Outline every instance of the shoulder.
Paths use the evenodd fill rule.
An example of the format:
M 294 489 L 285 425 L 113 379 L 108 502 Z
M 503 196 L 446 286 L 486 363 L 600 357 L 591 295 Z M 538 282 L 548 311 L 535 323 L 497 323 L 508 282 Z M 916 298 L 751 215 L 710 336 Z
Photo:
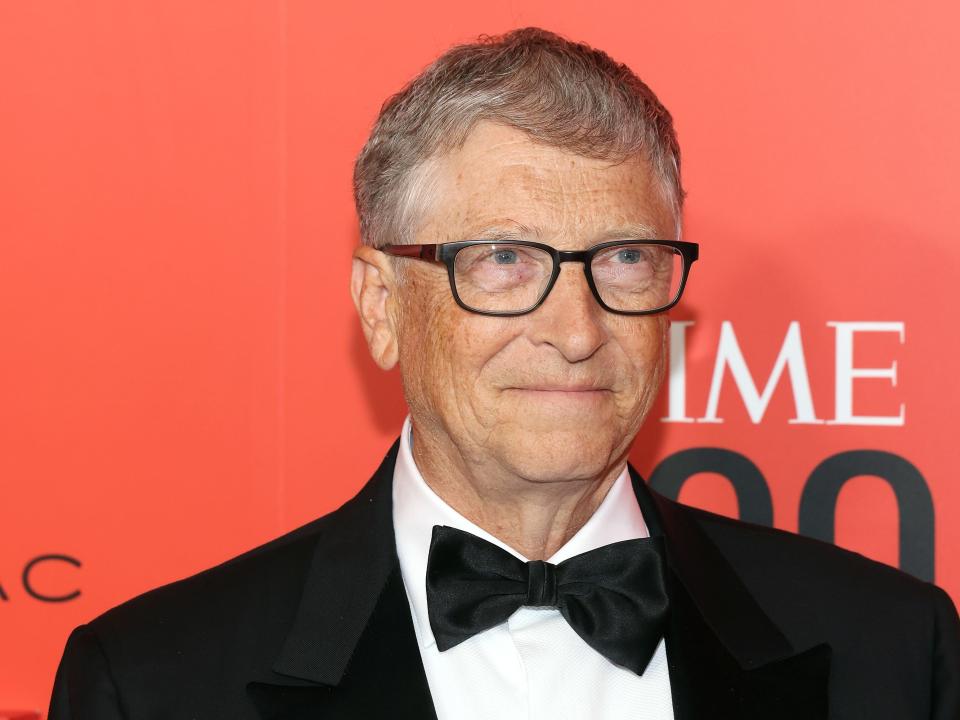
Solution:
M 108 611 L 94 622 L 107 623 L 126 615 L 158 610 L 163 607 L 173 607 L 182 602 L 206 602 L 219 604 L 217 596 L 243 592 L 253 584 L 297 576 L 296 570 L 307 561 L 330 516 L 326 515 L 268 542 L 193 575 L 148 591 Z
M 180 671 L 209 664 L 223 663 L 222 649 L 229 646 L 235 662 L 244 663 L 259 648 L 271 647 L 275 650 L 293 619 L 316 546 L 324 534 L 334 511 L 267 543 L 192 576 L 158 587 L 113 607 L 74 632 L 75 638 L 85 638 L 88 645 L 94 641 L 114 667 L 128 669 L 132 674 L 147 666 L 162 672 L 179 669 L 175 682 L 180 682 Z
M 829 543 L 782 530 L 745 522 L 687 506 L 674 504 L 699 527 L 716 546 L 749 590 L 771 616 L 793 635 L 852 635 L 867 628 L 881 630 L 885 634 L 913 635 L 932 640 L 937 626 L 957 616 L 952 600 L 940 587 L 916 578 L 898 569 Z
M 58 674 L 57 689 L 94 687 L 106 697 L 124 697 L 130 717 L 245 717 L 248 709 L 242 688 L 250 681 L 274 678 L 273 663 L 280 657 L 292 630 L 304 616 L 315 617 L 319 611 L 315 601 L 338 596 L 337 583 L 317 579 L 332 575 L 328 567 L 346 565 L 361 574 L 372 562 L 369 537 L 386 547 L 393 546 L 388 530 L 393 448 L 374 475 L 355 496 L 338 509 L 266 543 L 211 568 L 129 599 L 74 630 L 67 642 Z
M 275 655 L 295 619 L 308 578 L 315 575 L 316 565 L 348 553 L 364 556 L 361 539 L 388 533 L 393 464 L 398 443 L 394 443 L 371 478 L 362 486 L 357 494 L 337 509 L 256 548 L 199 573 L 152 590 L 116 606 L 88 623 L 79 633 L 94 634 L 105 653 L 135 668 L 135 655 L 156 658 L 165 652 L 177 658 L 187 655 L 227 658 L 227 662 L 239 663 L 251 658 Z
M 857 553 L 792 533 L 740 521 L 674 503 L 670 511 L 683 513 L 711 541 L 763 611 L 798 651 L 825 643 L 831 648 L 831 699 L 841 715 L 859 716 L 866 698 L 882 698 L 871 702 L 886 708 L 890 716 L 907 717 L 911 707 L 926 716 L 925 707 L 956 707 L 954 679 L 960 671 L 960 619 L 953 601 L 941 588 Z
M 223 688 L 266 671 L 278 653 L 297 610 L 302 586 L 317 543 L 329 522 L 330 514 L 210 569 L 152 590 L 120 604 L 74 630 L 68 638 L 59 667 L 50 717 L 63 717 L 61 708 L 74 708 L 74 703 L 98 703 L 96 717 L 121 717 L 117 698 L 123 698 L 125 716 L 186 717 L 186 713 L 199 713 L 206 717 L 244 717 L 237 692 L 228 693 Z M 176 689 L 171 692 L 158 692 L 158 688 Z M 216 700 L 218 687 L 223 696 Z
M 877 594 L 889 601 L 923 598 L 931 601 L 943 592 L 934 585 L 918 579 L 896 568 L 835 545 L 784 530 L 746 522 L 688 506 L 679 505 L 718 547 L 738 573 L 755 585 L 787 583 L 813 593 L 831 592 L 834 602 Z

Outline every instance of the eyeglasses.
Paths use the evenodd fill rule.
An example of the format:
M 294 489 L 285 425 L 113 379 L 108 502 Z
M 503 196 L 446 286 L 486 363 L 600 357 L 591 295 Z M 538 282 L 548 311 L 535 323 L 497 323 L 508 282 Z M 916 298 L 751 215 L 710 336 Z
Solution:
M 647 315 L 662 312 L 674 306 L 680 299 L 692 264 L 698 257 L 698 244 L 671 240 L 620 240 L 602 243 L 580 251 L 562 251 L 542 243 L 523 241 L 473 240 L 438 244 L 386 245 L 380 250 L 391 255 L 445 264 L 454 300 L 465 310 L 483 315 L 514 316 L 531 312 L 542 304 L 558 279 L 562 262 L 582 262 L 588 285 L 597 301 L 608 312 L 625 315 Z

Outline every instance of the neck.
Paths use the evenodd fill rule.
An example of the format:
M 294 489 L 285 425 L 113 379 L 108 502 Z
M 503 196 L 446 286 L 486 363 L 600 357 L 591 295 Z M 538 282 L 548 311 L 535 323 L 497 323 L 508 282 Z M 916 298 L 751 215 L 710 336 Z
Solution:
M 530 560 L 546 560 L 568 541 L 592 516 L 625 466 L 626 456 L 617 459 L 595 475 L 583 478 L 530 479 L 517 474 L 479 453 L 469 458 L 451 443 L 420 432 L 415 425 L 412 452 L 418 469 L 428 486 L 442 499 L 463 516 Z

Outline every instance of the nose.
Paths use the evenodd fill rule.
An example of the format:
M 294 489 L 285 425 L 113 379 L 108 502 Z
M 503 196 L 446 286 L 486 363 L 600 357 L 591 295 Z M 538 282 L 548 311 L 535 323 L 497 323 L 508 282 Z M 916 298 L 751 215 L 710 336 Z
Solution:
M 531 340 L 536 344 L 544 343 L 553 346 L 570 363 L 580 362 L 592 356 L 607 339 L 607 331 L 604 321 L 605 310 L 598 304 L 587 283 L 580 263 L 564 263 L 554 286 L 541 306 L 527 317 L 532 323 Z

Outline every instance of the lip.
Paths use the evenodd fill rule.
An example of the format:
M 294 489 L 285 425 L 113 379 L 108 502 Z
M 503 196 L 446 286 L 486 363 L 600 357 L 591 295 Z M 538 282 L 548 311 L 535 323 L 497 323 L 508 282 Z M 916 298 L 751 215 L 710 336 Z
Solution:
M 611 392 L 609 388 L 597 387 L 590 385 L 537 385 L 533 386 L 512 387 L 507 389 L 525 392 L 548 393 L 568 394 L 571 395 L 582 394 L 584 395 Z
M 580 386 L 542 385 L 536 386 L 512 387 L 510 395 L 524 407 L 530 408 L 537 407 L 566 407 L 581 412 L 590 409 L 598 409 L 607 404 L 612 396 L 612 390 L 601 388 Z

